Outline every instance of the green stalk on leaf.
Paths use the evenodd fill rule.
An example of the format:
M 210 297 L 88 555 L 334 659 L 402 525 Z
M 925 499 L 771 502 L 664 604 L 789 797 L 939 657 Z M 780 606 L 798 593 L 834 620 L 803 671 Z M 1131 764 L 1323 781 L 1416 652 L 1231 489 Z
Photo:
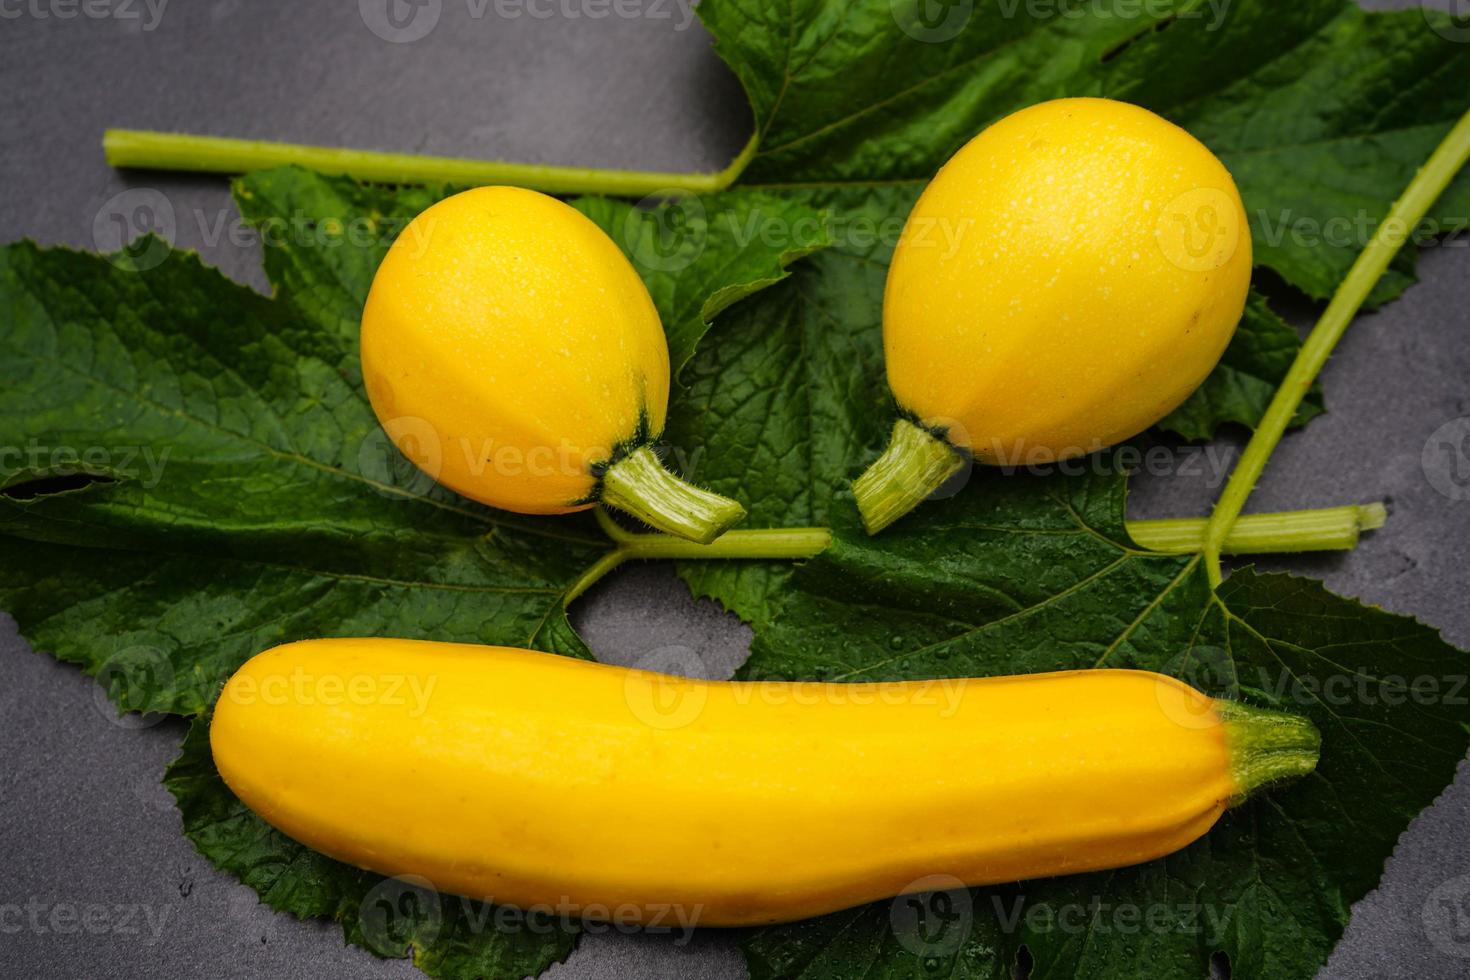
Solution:
M 1356 314 L 1416 226 L 1470 157 L 1470 111 L 1452 128 L 1395 203 L 1357 259 L 1303 345 L 1231 475 L 1204 531 L 1203 552 L 1212 585 L 1222 581 L 1220 558 L 1243 507 L 1304 397 Z
M 361 181 L 398 184 L 513 185 L 555 194 L 592 193 L 631 197 L 675 193 L 713 193 L 730 187 L 754 154 L 757 143 L 754 135 L 728 167 L 714 173 L 685 173 L 573 167 L 313 146 L 270 141 L 124 129 L 105 130 L 102 145 L 108 163 L 113 167 L 236 174 L 292 164 L 330 175 L 344 175 Z
M 568 605 L 612 571 L 629 560 L 803 560 L 815 557 L 832 545 L 832 531 L 822 527 L 795 527 L 728 531 L 711 543 L 702 545 L 666 534 L 627 531 L 599 507 L 595 518 L 617 546 L 592 565 L 565 594 L 564 605 Z M 1256 554 L 1354 549 L 1362 532 L 1382 527 L 1388 514 L 1382 502 L 1310 510 L 1252 515 L 1241 518 L 1223 544 L 1226 554 Z M 1164 554 L 1192 554 L 1200 551 L 1207 522 L 1204 518 L 1139 519 L 1127 522 L 1127 530 L 1133 541 L 1148 551 Z

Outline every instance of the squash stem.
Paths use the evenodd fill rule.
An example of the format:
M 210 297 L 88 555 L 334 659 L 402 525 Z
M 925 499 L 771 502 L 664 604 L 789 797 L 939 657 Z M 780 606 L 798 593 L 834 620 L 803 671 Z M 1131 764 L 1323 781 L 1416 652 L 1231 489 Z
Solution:
M 166 132 L 108 129 L 102 137 L 105 156 L 110 166 L 233 174 L 292 164 L 332 175 L 346 175 L 362 181 L 398 184 L 443 183 L 468 186 L 511 184 L 555 194 L 593 193 L 638 197 L 663 193 L 708 193 L 724 190 L 732 184 L 754 154 L 756 143 L 754 136 L 729 166 L 715 173 L 685 173 L 556 166 L 360 150 Z
M 812 558 L 826 550 L 831 545 L 831 532 L 824 528 L 786 528 L 730 531 L 711 543 L 703 545 L 659 535 L 640 535 L 622 548 L 626 558 L 645 559 L 723 560 L 802 560 Z
M 1376 503 L 1244 516 L 1240 518 L 1226 540 L 1222 551 L 1231 554 L 1297 553 L 1310 551 L 1349 550 L 1356 546 L 1362 532 L 1379 528 L 1386 522 L 1387 512 L 1383 503 Z M 1207 520 L 1202 517 L 1127 521 L 1128 533 L 1137 544 L 1152 551 L 1173 554 L 1192 554 L 1201 551 Z
M 693 486 L 668 471 L 650 447 L 643 446 L 626 455 L 607 470 L 602 479 L 601 500 L 605 504 L 623 511 L 665 533 L 702 544 L 708 544 L 745 516 L 745 509 L 736 501 Z
M 617 524 L 602 507 L 595 511 L 597 521 L 616 546 L 588 568 L 563 597 L 566 606 L 627 560 L 807 560 L 824 552 L 832 543 L 832 531 L 822 527 L 794 527 L 728 531 L 707 545 L 664 534 L 631 532 Z M 1227 554 L 1345 550 L 1355 547 L 1361 532 L 1382 526 L 1387 514 L 1381 502 L 1324 509 L 1250 515 L 1241 518 L 1224 544 Z M 1132 541 L 1160 553 L 1194 554 L 1201 548 L 1207 518 L 1172 518 L 1128 521 L 1125 527 Z
M 1315 725 L 1305 717 L 1263 709 L 1232 701 L 1216 701 L 1216 712 L 1224 726 L 1231 776 L 1237 790 L 1231 805 L 1242 802 L 1257 789 L 1282 780 L 1304 776 L 1315 769 L 1320 753 L 1321 737 Z
M 728 559 L 763 560 L 805 560 L 824 552 L 833 541 L 830 529 L 819 527 L 770 528 L 728 531 L 710 544 L 700 544 L 660 534 L 635 533 L 618 526 L 602 509 L 597 512 L 598 521 L 626 558 L 710 560 Z M 1382 527 L 1386 519 L 1386 509 L 1381 502 L 1310 510 L 1248 515 L 1241 519 L 1225 544 L 1228 554 L 1294 553 L 1353 549 L 1362 532 Z M 1196 554 L 1202 545 L 1206 517 L 1128 520 L 1125 527 L 1133 541 L 1151 551 L 1172 554 Z
M 1246 501 L 1310 387 L 1354 317 L 1412 231 L 1470 157 L 1470 113 L 1465 114 L 1449 132 L 1391 208 L 1337 290 L 1315 327 L 1308 335 L 1237 464 L 1214 509 L 1205 536 L 1203 551 L 1207 573 L 1212 586 L 1221 582 L 1220 553 Z
M 961 452 L 947 442 L 906 419 L 900 419 L 894 425 L 889 444 L 883 453 L 853 484 L 853 490 L 865 529 L 871 535 L 878 533 L 929 497 L 966 464 Z

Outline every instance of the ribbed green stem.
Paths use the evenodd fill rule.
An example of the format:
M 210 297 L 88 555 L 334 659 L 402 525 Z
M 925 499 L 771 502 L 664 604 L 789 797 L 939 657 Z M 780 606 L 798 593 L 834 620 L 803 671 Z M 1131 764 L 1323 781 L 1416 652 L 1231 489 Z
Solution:
M 1224 544 L 1223 552 L 1234 554 L 1292 553 L 1329 550 L 1348 550 L 1356 546 L 1361 532 L 1382 527 L 1388 517 L 1383 503 L 1368 504 L 1245 516 L 1239 519 Z M 1202 548 L 1207 520 L 1202 517 L 1129 521 L 1127 527 L 1134 541 L 1152 551 L 1176 554 L 1194 554 Z
M 664 535 L 630 532 L 617 525 L 601 507 L 595 512 L 599 524 L 617 546 L 588 568 L 567 593 L 563 601 L 566 606 L 624 562 L 637 559 L 748 560 L 801 560 L 817 556 L 831 545 L 831 533 L 827 528 L 809 527 L 728 531 L 707 545 Z
M 728 531 L 707 545 L 660 534 L 634 533 L 621 528 L 600 507 L 596 512 L 597 520 L 616 546 L 585 571 L 563 599 L 567 605 L 627 560 L 645 559 L 732 560 L 802 560 L 814 557 L 829 548 L 833 536 L 827 528 L 803 527 Z M 1324 509 L 1243 516 L 1226 542 L 1227 553 L 1301 552 L 1350 549 L 1356 545 L 1359 532 L 1382 526 L 1386 513 L 1381 503 Z M 1194 553 L 1200 549 L 1206 524 L 1204 517 L 1129 521 L 1125 524 L 1130 538 L 1152 550 L 1169 553 Z
M 1221 580 L 1220 553 L 1241 511 L 1304 397 L 1352 319 L 1414 228 L 1470 156 L 1470 113 L 1466 114 L 1451 130 L 1392 207 L 1354 263 L 1313 330 L 1309 334 L 1237 464 L 1216 505 L 1206 531 L 1203 553 L 1210 582 L 1217 585 Z
M 831 545 L 831 533 L 826 528 L 796 528 L 730 531 L 708 544 L 701 544 L 660 535 L 639 535 L 625 546 L 625 557 L 633 559 L 750 560 L 800 560 L 810 558 L 825 551 Z
M 1216 710 L 1224 725 L 1231 775 L 1237 791 L 1232 804 L 1241 802 L 1258 789 L 1281 780 L 1301 777 L 1313 771 L 1319 758 L 1321 739 L 1316 726 L 1305 717 L 1257 708 L 1237 702 L 1216 701 Z
M 877 533 L 913 509 L 930 496 L 965 465 L 963 454 L 949 443 L 908 420 L 900 419 L 894 425 L 889 443 L 883 453 L 853 484 L 853 490 L 864 527 L 870 535 Z
M 738 502 L 687 483 L 668 471 L 649 447 L 645 446 L 633 451 L 611 466 L 602 477 L 601 499 L 604 504 L 622 511 L 665 533 L 703 544 L 708 544 L 745 516 L 745 509 Z
M 508 184 L 559 194 L 591 193 L 638 197 L 665 192 L 710 193 L 728 188 L 748 163 L 756 148 L 754 136 L 730 165 L 716 173 L 683 173 L 539 165 L 314 146 L 268 141 L 110 128 L 103 134 L 104 153 L 110 166 L 235 174 L 284 165 L 296 165 L 332 175 L 346 175 L 363 181 L 402 184 L 444 183 L 469 186 Z

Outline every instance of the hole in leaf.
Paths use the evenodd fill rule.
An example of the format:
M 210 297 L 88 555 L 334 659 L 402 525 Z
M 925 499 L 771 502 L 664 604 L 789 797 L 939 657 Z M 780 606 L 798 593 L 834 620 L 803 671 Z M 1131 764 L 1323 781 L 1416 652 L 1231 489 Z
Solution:
M 1104 52 L 1099 59 L 1099 64 L 1106 64 L 1121 56 L 1126 50 L 1146 37 L 1151 33 L 1157 33 L 1166 29 L 1175 22 L 1177 15 L 1171 14 L 1148 29 L 1128 37 L 1112 48 Z
M 1029 980 L 1034 964 L 1034 959 L 1028 947 L 1023 944 L 1017 953 L 1015 971 L 1015 980 Z
M 26 476 L 0 490 L 0 496 L 15 501 L 30 501 L 43 497 L 76 492 L 96 486 L 115 484 L 117 480 L 112 476 L 81 471 L 71 471 L 56 473 L 34 474 Z

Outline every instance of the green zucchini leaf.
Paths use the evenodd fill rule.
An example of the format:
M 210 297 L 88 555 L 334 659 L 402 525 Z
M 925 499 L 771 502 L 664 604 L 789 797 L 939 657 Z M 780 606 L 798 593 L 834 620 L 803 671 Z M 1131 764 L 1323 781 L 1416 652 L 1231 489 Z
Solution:
M 678 377 L 716 316 L 741 299 L 784 279 L 792 262 L 830 244 L 826 218 L 795 197 L 738 191 L 712 195 L 671 197 L 636 208 L 605 198 L 583 198 L 573 204 L 612 236 L 628 254 L 664 316 L 673 371 Z
M 541 644 L 569 583 L 605 550 L 605 538 L 588 519 L 536 520 L 493 511 L 447 492 L 403 460 L 376 422 L 338 338 L 179 252 L 141 274 L 116 267 L 101 257 L 22 243 L 0 250 L 0 288 L 14 313 L 0 339 L 0 442 L 27 450 L 0 460 L 0 551 L 15 558 L 0 571 L 0 601 L 33 644 L 112 679 L 124 709 L 198 714 L 226 677 L 250 655 L 278 642 L 323 635 L 396 635 Z
M 269 645 L 318 636 L 381 635 L 532 646 L 572 656 L 590 656 L 564 612 L 569 589 L 611 544 L 587 515 L 538 520 L 491 510 L 442 488 L 403 459 L 377 423 L 361 387 L 356 322 L 377 264 L 392 237 L 443 190 L 381 190 L 288 168 L 247 177 L 236 186 L 243 213 L 261 230 L 276 297 L 261 296 L 152 238 L 109 258 L 23 242 L 0 249 L 0 291 L 7 315 L 0 333 L 0 446 L 13 447 L 0 456 L 0 602 L 32 644 L 93 673 L 122 710 L 201 716 L 238 664 Z M 431 923 L 400 922 L 389 938 L 374 935 L 378 905 L 365 901 L 378 879 L 313 854 L 271 830 L 236 802 L 214 772 L 200 724 L 170 776 L 191 837 L 207 857 L 255 887 L 274 908 L 340 920 L 349 941 L 398 957 L 412 945 L 416 963 L 438 976 L 520 978 L 566 956 L 576 928 L 530 933 L 471 904 L 442 905 Z M 655 240 L 652 231 L 678 203 L 647 209 L 593 199 L 575 202 L 623 244 L 648 283 L 672 340 L 687 355 L 716 312 L 784 276 L 784 265 L 826 241 L 819 217 L 793 202 L 739 190 L 701 202 L 700 224 Z
M 33 643 L 114 679 L 123 709 L 198 714 L 238 663 L 267 646 L 307 636 L 379 634 L 539 645 L 586 657 L 561 611 L 568 586 L 609 547 L 607 539 L 586 516 L 540 520 L 491 510 L 442 488 L 403 459 L 377 423 L 362 389 L 356 339 L 359 312 L 381 255 L 403 224 L 444 192 L 420 189 L 388 191 L 288 168 L 249 176 L 236 188 L 243 212 L 261 232 L 276 299 L 258 296 L 187 255 L 145 241 L 113 259 L 20 243 L 0 251 L 0 289 L 12 314 L 1 336 L 0 444 L 23 449 L 0 460 L 0 551 L 35 554 L 37 562 L 6 562 L 0 574 L 0 600 Z M 665 323 L 692 344 L 715 311 L 783 276 L 783 264 L 826 241 L 819 216 L 799 204 L 748 191 L 703 201 L 701 226 L 673 241 L 672 260 L 644 270 Z M 588 198 L 577 204 L 644 259 L 659 211 Z M 134 675 L 168 679 L 168 683 L 122 683 L 125 663 Z M 778 236 L 805 228 L 801 241 Z
M 907 188 L 800 192 L 811 207 L 830 215 L 834 245 L 808 258 L 787 281 L 770 288 L 721 319 L 711 343 L 704 345 L 685 369 L 686 388 L 674 399 L 668 437 L 674 445 L 701 446 L 700 482 L 743 502 L 749 513 L 745 526 L 827 526 L 834 499 L 886 437 L 894 411 L 882 378 L 881 297 L 893 240 L 875 233 L 885 219 L 906 213 L 915 193 Z M 696 595 L 714 598 L 749 623 L 764 622 L 791 572 L 790 563 L 684 561 L 678 569 Z
M 1311 716 L 1323 734 L 1322 760 L 1311 777 L 1272 789 L 1229 811 L 1202 840 L 1164 859 L 1114 871 L 970 890 L 943 885 L 940 893 L 886 902 L 795 925 L 758 930 L 743 942 L 754 978 L 862 976 L 878 979 L 919 976 L 1010 978 L 1024 946 L 1035 977 L 1208 977 L 1213 954 L 1226 954 L 1234 977 L 1313 977 L 1346 926 L 1349 907 L 1376 885 L 1386 859 L 1410 820 L 1440 794 L 1470 746 L 1467 658 L 1425 625 L 1330 594 L 1316 581 L 1237 570 L 1212 596 L 1198 558 L 1144 554 L 1131 547 L 1123 525 L 1124 477 L 1003 477 L 988 471 L 963 493 L 898 523 L 878 540 L 866 538 L 855 519 L 838 523 L 835 546 L 794 572 L 778 612 L 758 632 L 742 677 L 862 680 L 1003 674 L 1104 666 L 1162 671 L 1208 692 Z M 914 900 L 930 917 L 928 930 L 916 931 L 906 910 Z M 941 883 L 951 871 L 938 859 L 928 873 Z
M 1252 291 L 1234 337 L 1214 370 L 1184 403 L 1160 421 L 1157 426 L 1189 440 L 1209 440 L 1223 423 L 1233 423 L 1253 428 L 1260 420 L 1301 346 L 1298 332 L 1274 313 L 1260 293 Z M 1320 381 L 1314 381 L 1291 423 L 1297 428 L 1326 411 Z

